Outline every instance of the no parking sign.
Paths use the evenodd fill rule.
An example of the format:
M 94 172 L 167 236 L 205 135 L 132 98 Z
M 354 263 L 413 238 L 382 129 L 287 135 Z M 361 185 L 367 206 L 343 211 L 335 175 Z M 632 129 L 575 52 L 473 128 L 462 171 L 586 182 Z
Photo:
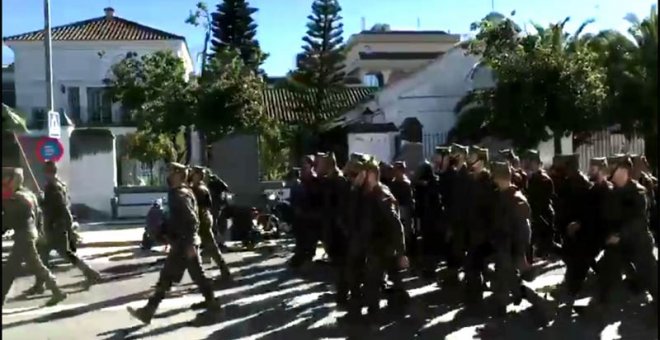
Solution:
M 54 162 L 58 162 L 62 158 L 64 150 L 63 146 L 59 140 L 59 139 L 47 137 L 44 137 L 37 142 L 37 156 L 40 161 L 44 162 L 49 160 Z

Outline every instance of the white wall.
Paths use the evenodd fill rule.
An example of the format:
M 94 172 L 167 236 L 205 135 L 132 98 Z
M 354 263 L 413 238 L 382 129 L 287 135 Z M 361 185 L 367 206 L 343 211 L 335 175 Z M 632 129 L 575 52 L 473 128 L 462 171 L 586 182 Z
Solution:
M 348 150 L 349 154 L 355 152 L 369 154 L 375 156 L 380 161 L 391 162 L 395 155 L 395 141 L 396 133 L 348 133 Z
M 94 155 L 85 155 L 78 159 L 71 161 L 71 176 L 76 179 L 68 183 L 70 190 L 70 195 L 72 204 L 83 204 L 98 211 L 111 215 L 112 211 L 111 207 L 110 200 L 114 195 L 114 189 L 116 185 L 116 176 L 117 172 L 116 161 L 116 148 L 113 142 L 113 147 L 111 152 L 92 154 Z
M 170 40 L 168 41 L 105 41 L 75 42 L 53 41 L 53 52 L 54 104 L 56 110 L 62 108 L 67 108 L 67 95 L 61 91 L 61 87 L 80 87 L 81 120 L 86 121 L 87 113 L 87 87 L 104 87 L 103 79 L 110 77 L 110 67 L 124 58 L 128 52 L 136 52 L 139 56 L 162 50 L 169 50 L 182 57 L 188 74 L 193 72 L 193 63 L 185 45 L 182 41 Z M 43 42 L 6 42 L 13 51 L 15 56 L 15 79 L 17 107 L 29 115 L 33 107 L 46 107 L 45 68 Z

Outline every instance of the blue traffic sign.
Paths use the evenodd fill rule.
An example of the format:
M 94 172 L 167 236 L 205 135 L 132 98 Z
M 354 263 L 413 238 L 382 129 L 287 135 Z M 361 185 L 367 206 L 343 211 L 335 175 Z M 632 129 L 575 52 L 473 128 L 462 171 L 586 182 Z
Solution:
M 40 161 L 44 162 L 48 160 L 55 162 L 58 162 L 62 157 L 64 152 L 64 148 L 59 139 L 47 137 L 44 137 L 38 141 L 37 146 L 37 155 Z

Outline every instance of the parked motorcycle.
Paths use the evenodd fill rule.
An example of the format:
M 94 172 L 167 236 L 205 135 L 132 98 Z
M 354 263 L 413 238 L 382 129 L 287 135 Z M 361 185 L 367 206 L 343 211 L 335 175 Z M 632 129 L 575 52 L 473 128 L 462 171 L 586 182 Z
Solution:
M 146 217 L 145 230 L 142 237 L 141 248 L 144 250 L 149 250 L 157 245 L 167 245 L 166 234 L 167 205 L 163 203 L 164 199 L 156 199 L 149 210 Z

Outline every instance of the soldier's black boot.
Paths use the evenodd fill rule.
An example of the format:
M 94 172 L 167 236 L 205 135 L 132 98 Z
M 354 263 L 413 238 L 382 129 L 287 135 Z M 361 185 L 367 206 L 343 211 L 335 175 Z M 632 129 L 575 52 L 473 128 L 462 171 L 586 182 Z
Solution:
M 66 299 L 67 295 L 67 294 L 62 291 L 55 282 L 54 277 L 50 277 L 50 278 L 46 280 L 45 284 L 53 294 L 51 298 L 47 301 L 46 305 L 49 306 L 53 306 Z
M 45 291 L 44 284 L 38 281 L 34 283 L 34 285 L 24 292 L 24 295 L 29 296 L 36 295 L 40 295 L 44 293 Z
M 83 273 L 86 279 L 86 287 L 88 288 L 92 285 L 97 284 L 100 280 L 101 282 L 101 274 L 97 271 L 88 266 L 85 262 L 81 261 L 77 264 L 78 267 Z
M 148 304 L 146 306 L 141 308 L 135 309 L 133 307 L 129 306 L 127 308 L 128 311 L 131 315 L 145 324 L 150 324 L 151 321 L 155 313 L 156 308 L 152 305 Z

